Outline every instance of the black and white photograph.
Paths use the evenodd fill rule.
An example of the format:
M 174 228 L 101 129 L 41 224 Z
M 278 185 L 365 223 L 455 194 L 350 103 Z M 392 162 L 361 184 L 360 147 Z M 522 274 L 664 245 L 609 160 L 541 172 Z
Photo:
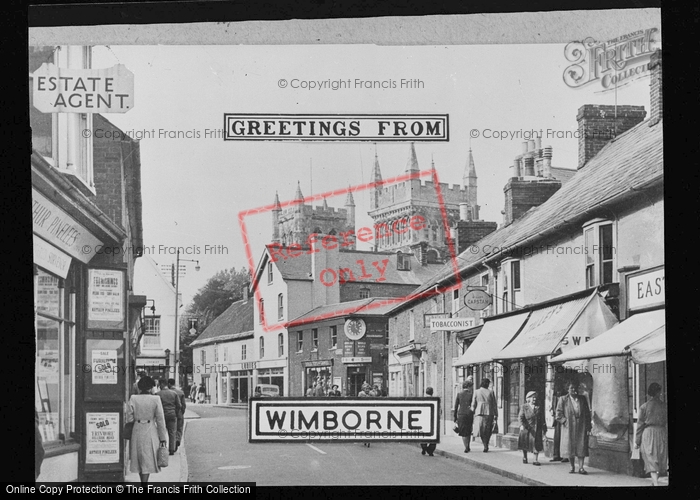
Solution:
M 99 482 L 100 493 L 163 492 L 253 494 L 256 486 L 428 486 L 669 487 L 670 477 L 666 347 L 662 25 L 660 7 L 348 18 L 101 24 L 30 25 L 28 50 L 34 324 L 35 481 L 75 488 Z

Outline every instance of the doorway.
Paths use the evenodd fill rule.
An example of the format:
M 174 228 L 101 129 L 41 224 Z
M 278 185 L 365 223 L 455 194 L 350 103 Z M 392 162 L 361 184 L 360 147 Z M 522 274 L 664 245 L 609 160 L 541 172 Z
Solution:
M 366 381 L 366 367 L 348 367 L 347 376 L 347 395 L 350 397 L 356 397 L 361 390 L 362 386 Z

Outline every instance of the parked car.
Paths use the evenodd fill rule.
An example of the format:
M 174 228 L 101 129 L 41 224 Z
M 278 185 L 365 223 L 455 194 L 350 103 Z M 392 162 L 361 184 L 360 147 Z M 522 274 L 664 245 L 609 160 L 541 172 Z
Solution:
M 254 394 L 255 396 L 270 397 L 278 397 L 280 394 L 279 386 L 272 384 L 260 384 L 256 386 Z

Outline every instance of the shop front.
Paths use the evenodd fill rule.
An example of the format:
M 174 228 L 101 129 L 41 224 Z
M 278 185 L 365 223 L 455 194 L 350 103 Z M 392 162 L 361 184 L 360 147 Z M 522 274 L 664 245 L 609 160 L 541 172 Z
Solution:
M 662 395 L 667 393 L 665 326 L 665 280 L 664 265 L 648 269 L 627 273 L 621 285 L 621 315 L 624 320 L 590 342 L 563 353 L 551 361 L 561 363 L 586 363 L 594 368 L 593 377 L 594 383 L 599 386 L 592 401 L 600 401 L 598 396 L 602 391 L 617 402 L 614 414 L 604 416 L 609 422 L 613 416 L 616 420 L 607 432 L 594 434 L 591 440 L 591 466 L 619 472 L 642 475 L 643 465 L 640 460 L 631 460 L 631 452 L 639 409 L 646 400 L 646 392 L 652 382 L 658 383 L 662 388 Z M 605 369 L 611 365 L 615 370 Z
M 262 384 L 271 384 L 277 386 L 279 389 L 279 396 L 285 396 L 287 385 L 286 379 L 287 361 L 286 359 L 279 359 L 281 360 L 261 361 L 256 361 L 256 367 L 253 371 L 253 391 L 255 391 L 255 386 Z M 253 395 L 250 393 L 249 397 Z
M 323 383 L 330 382 L 331 386 L 337 382 L 338 375 L 333 372 L 334 359 L 324 359 L 322 360 L 305 361 L 301 363 L 303 368 L 302 377 L 302 387 L 310 387 L 319 382 Z M 336 384 L 340 386 L 342 384 Z
M 230 389 L 229 400 L 225 401 L 228 403 L 247 403 L 253 392 L 253 370 L 254 362 L 246 362 L 236 364 L 232 366 L 233 370 L 228 372 L 228 386 Z

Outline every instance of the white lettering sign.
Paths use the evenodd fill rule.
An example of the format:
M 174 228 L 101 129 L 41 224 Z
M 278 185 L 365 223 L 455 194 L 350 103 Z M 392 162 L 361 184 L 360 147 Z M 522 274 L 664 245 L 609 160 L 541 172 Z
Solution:
M 627 295 L 628 301 L 628 309 L 631 311 L 654 306 L 665 304 L 665 270 L 662 268 L 644 274 L 628 277 Z
M 445 330 L 464 330 L 476 326 L 475 322 L 475 318 L 453 318 L 449 319 L 435 318 L 431 318 L 430 327 L 431 332 Z

